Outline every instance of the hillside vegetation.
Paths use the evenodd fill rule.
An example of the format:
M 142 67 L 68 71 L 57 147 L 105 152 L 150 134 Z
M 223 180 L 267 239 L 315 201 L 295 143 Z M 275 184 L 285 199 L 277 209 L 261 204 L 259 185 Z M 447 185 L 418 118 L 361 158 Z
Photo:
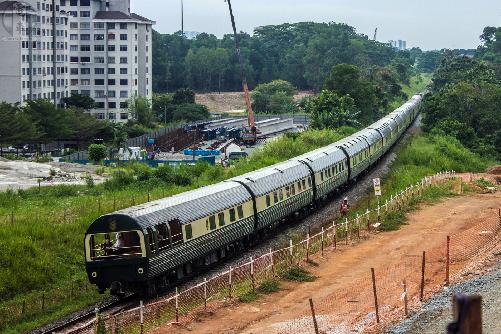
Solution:
M 495 28 L 487 27 L 481 37 L 483 44 L 477 51 L 477 57 L 473 58 L 448 54 L 442 61 L 433 78 L 432 91 L 426 96 L 425 105 L 424 129 L 428 132 L 451 136 L 458 139 L 462 144 L 476 152 L 485 156 L 501 159 L 501 119 L 500 115 L 501 95 L 501 28 Z

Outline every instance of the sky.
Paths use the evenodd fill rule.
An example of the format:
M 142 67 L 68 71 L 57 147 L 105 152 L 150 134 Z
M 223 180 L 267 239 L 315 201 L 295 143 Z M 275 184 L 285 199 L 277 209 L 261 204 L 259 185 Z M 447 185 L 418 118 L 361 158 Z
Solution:
M 475 48 L 480 44 L 479 37 L 485 26 L 501 26 L 501 0 L 317 0 L 232 0 L 233 9 L 236 17 L 237 29 L 250 33 L 258 26 L 308 21 L 345 23 L 356 28 L 358 32 L 373 37 L 376 26 L 378 30 L 377 40 L 384 42 L 391 40 L 406 40 L 408 47 L 418 46 L 425 50 L 448 48 Z M 220 36 L 232 32 L 227 5 L 224 0 L 184 0 L 185 31 L 207 32 Z M 162 33 L 172 33 L 181 30 L 181 0 L 131 0 L 131 10 L 157 22 L 154 29 Z

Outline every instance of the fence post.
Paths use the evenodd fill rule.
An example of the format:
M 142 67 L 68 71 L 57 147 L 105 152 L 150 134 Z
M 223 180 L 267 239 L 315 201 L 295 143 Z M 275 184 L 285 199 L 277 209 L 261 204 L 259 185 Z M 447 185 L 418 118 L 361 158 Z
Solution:
M 290 244 L 289 248 L 290 262 L 290 263 L 292 267 L 293 261 L 293 242 L 291 238 L 289 241 L 289 246 Z
M 310 239 L 310 235 L 308 232 L 306 242 L 306 262 L 309 262 L 309 245 Z
M 374 268 L 371 268 L 372 281 L 373 289 L 374 300 L 375 306 L 376 316 L 376 320 L 378 324 L 380 323 L 379 312 L 379 308 L 377 296 L 377 290 L 376 283 L 375 272 Z
M 319 334 L 318 324 L 316 318 L 313 302 L 313 301 L 310 297 L 309 302 L 314 326 L 315 334 Z
M 254 268 L 254 261 L 252 255 L 250 258 L 250 271 L 252 286 L 252 290 L 255 291 L 255 285 Z
M 143 334 L 144 332 L 144 307 L 142 299 L 140 302 L 140 333 Z
M 358 212 L 357 215 L 356 221 L 357 227 L 357 236 L 359 241 L 360 241 L 361 233 L 360 218 Z
M 321 255 L 323 258 L 324 254 L 324 227 L 322 227 L 321 242 Z
M 405 317 L 409 316 L 408 315 L 408 305 L 407 288 L 406 281 L 404 278 L 403 283 L 403 287 L 404 293 L 403 291 L 404 307 Z
M 176 323 L 179 323 L 179 296 L 178 287 L 176 287 L 175 304 L 175 309 Z
M 337 248 L 337 230 L 335 222 L 333 222 L 333 249 L 336 250 Z
M 366 211 L 367 219 L 367 228 L 369 233 L 371 232 L 370 219 L 370 211 L 368 210 Z
M 345 230 L 346 238 L 345 236 L 346 240 L 346 245 L 348 245 L 349 238 L 348 227 L 348 218 L 345 218 Z
M 228 297 L 231 298 L 232 298 L 232 266 L 230 266 L 229 271 L 228 286 L 229 284 L 228 288 L 229 290 Z
M 421 278 L 420 297 L 420 301 L 422 302 L 424 297 L 424 293 L 425 277 L 426 256 L 426 253 L 427 252 L 423 251 L 422 260 L 422 265 Z
M 207 311 L 207 280 L 208 279 L 204 278 L 204 284 L 203 282 L 204 288 L 204 310 Z
M 272 272 L 273 277 L 275 277 L 275 266 L 274 261 L 273 250 L 274 249 L 270 248 L 270 260 L 271 264 Z
M 446 285 L 449 285 L 450 283 L 450 236 L 447 236 L 446 249 Z

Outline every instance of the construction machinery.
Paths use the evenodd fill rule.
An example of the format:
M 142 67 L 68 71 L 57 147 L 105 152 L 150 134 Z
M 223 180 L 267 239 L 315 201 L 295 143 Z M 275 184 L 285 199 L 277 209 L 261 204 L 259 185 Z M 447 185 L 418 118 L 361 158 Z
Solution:
M 231 0 L 225 0 L 228 4 L 234 36 L 236 48 L 236 52 L 240 67 L 241 72 L 242 84 L 244 92 L 245 100 L 248 113 L 248 125 L 243 128 L 241 135 L 241 139 L 244 144 L 249 145 L 254 145 L 257 141 L 258 130 L 256 126 L 250 95 L 243 62 L 241 52 L 240 42 L 240 38 L 237 32 L 234 14 L 232 9 Z

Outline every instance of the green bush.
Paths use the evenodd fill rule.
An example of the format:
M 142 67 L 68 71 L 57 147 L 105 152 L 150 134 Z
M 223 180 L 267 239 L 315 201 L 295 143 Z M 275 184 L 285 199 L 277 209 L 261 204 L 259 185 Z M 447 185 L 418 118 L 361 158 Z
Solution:
M 88 151 L 89 159 L 94 162 L 97 163 L 101 161 L 106 158 L 107 154 L 107 148 L 105 145 L 99 144 L 93 144 L 89 146 Z
M 259 298 L 259 294 L 257 292 L 253 291 L 249 291 L 249 292 L 243 294 L 239 296 L 239 301 L 245 303 L 249 303 L 254 301 L 258 299 Z

